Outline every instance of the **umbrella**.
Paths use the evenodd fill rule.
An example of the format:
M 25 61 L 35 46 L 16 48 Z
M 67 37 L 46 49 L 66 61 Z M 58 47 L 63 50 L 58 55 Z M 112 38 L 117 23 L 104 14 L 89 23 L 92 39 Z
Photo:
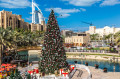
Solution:
M 10 66 L 8 67 L 11 69 L 14 67 Z
M 0 72 L 2 72 L 2 69 L 0 67 Z
M 13 65 L 14 68 L 16 68 L 16 65 Z
M 7 66 L 11 66 L 11 64 L 6 64 Z
M 1 67 L 6 66 L 8 66 L 6 64 L 2 64 Z

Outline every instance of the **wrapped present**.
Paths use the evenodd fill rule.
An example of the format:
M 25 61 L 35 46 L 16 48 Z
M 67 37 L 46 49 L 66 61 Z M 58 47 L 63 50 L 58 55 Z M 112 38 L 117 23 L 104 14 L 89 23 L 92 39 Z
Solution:
M 39 73 L 38 67 L 37 66 L 34 70 L 35 73 Z
M 32 71 L 28 71 L 28 72 L 31 76 L 34 72 Z
M 75 66 L 76 65 L 70 65 L 70 70 L 73 70 Z
M 40 78 L 40 74 L 36 74 L 37 79 L 39 79 Z
M 60 69 L 59 71 L 61 76 L 64 71 L 64 69 Z
M 36 73 L 39 73 L 39 70 L 38 69 L 34 69 L 35 74 Z
M 68 77 L 68 72 L 64 72 L 66 73 L 62 73 L 63 77 Z

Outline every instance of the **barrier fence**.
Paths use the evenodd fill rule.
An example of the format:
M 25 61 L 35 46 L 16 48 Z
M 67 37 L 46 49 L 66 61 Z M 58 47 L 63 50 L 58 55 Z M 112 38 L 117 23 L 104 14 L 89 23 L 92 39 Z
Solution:
M 64 51 L 69 52 L 91 52 L 104 53 L 118 53 L 118 51 L 114 51 L 104 50 L 87 50 L 83 49 L 85 50 L 81 49 L 67 49 Z

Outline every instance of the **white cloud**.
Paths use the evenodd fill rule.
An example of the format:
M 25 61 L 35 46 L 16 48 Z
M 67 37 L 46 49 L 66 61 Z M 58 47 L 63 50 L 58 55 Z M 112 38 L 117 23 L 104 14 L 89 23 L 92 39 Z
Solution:
M 79 9 L 82 11 L 86 11 L 86 9 L 82 8 Z
M 30 16 L 26 18 L 27 19 L 25 20 L 32 21 L 32 16 Z
M 80 27 L 76 26 L 78 27 L 69 27 L 68 29 L 67 25 L 65 28 L 59 28 L 62 30 L 69 30 L 81 32 L 85 31 L 89 29 L 89 27 L 84 27 L 80 26 Z M 81 28 L 81 27 L 82 27 L 82 30 Z
M 105 0 L 99 5 L 102 6 L 110 6 L 118 4 L 120 4 L 120 0 Z
M 68 1 L 70 5 L 71 4 L 77 6 L 90 6 L 101 1 L 102 0 L 60 0 L 63 1 Z
M 54 11 L 60 15 L 59 17 L 61 18 L 65 18 L 71 15 L 69 14 L 72 13 L 76 13 L 81 11 L 78 9 L 73 8 L 75 9 L 66 9 L 58 8 L 54 8 Z M 51 11 L 51 8 L 47 8 L 44 10 L 48 11 Z
M 61 18 L 65 18 L 71 15 L 69 14 L 62 14 L 58 17 Z
M 31 2 L 28 0 L 0 0 L 1 2 L 0 1 L 0 6 L 6 8 L 22 8 L 31 7 Z

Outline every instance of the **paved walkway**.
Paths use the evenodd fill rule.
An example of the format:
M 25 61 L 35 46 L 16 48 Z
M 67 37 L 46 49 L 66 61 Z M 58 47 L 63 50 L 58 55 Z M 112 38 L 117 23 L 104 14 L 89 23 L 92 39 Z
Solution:
M 72 79 L 83 79 L 81 77 L 77 77 L 79 73 L 79 71 L 75 71 L 77 72 L 73 75 Z
M 95 69 L 95 67 L 93 67 L 89 66 L 89 68 L 92 74 L 92 79 L 120 79 L 120 72 L 110 72 L 104 73 L 102 69 Z M 88 73 L 86 70 L 82 69 L 79 69 L 83 71 L 83 75 L 82 73 L 81 77 L 77 77 L 77 76 L 79 72 L 77 70 L 76 72 L 73 76 L 72 79 L 89 79 L 87 78 L 89 74 Z
M 99 69 L 95 69 L 95 67 L 88 66 L 92 74 L 92 79 L 120 79 L 120 72 L 112 72 L 104 73 L 103 70 Z M 80 71 L 75 71 L 77 72 L 73 75 L 72 79 L 87 79 L 88 75 L 88 72 L 86 70 L 82 69 L 79 69 L 83 71 L 83 75 L 82 73 L 81 77 L 77 77 L 77 76 L 79 72 Z M 39 65 L 35 64 L 32 66 L 23 68 L 21 67 L 17 68 L 19 69 L 20 72 L 21 70 L 21 74 L 27 71 L 27 70 L 31 70 L 36 67 L 39 67 L 37 66 Z
M 36 67 L 38 67 L 38 64 L 34 64 L 31 66 L 24 67 L 22 68 L 23 67 L 18 67 L 18 69 L 21 73 L 20 72 L 21 76 L 25 77 L 23 76 L 25 76 L 25 72 L 29 70 L 31 70 Z
M 93 67 L 89 66 L 89 68 L 92 74 L 92 79 L 120 79 L 120 72 L 110 72 L 104 73 L 102 69 L 95 69 L 95 67 Z M 88 73 L 86 70 L 82 69 L 83 73 L 81 77 L 81 79 L 87 79 Z M 75 77 L 75 79 L 76 79 L 76 78 Z

